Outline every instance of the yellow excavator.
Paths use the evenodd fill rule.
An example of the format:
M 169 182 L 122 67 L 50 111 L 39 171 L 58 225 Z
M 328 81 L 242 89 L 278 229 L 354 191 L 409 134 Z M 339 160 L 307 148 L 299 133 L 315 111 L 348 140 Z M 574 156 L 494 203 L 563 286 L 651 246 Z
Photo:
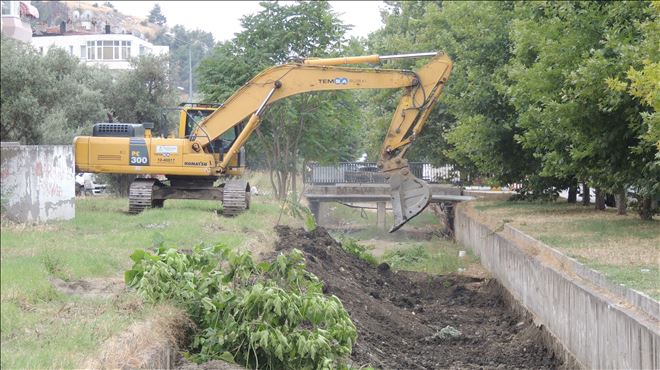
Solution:
M 420 133 L 451 72 L 453 62 L 442 52 L 382 56 L 376 55 L 319 59 L 315 58 L 298 60 L 266 69 L 246 83 L 221 105 L 187 104 L 181 108 L 178 138 L 152 137 L 153 124 L 98 123 L 93 126 L 93 136 L 81 136 L 74 139 L 76 172 L 127 174 L 139 175 L 129 188 L 129 212 L 136 214 L 149 207 L 162 207 L 166 199 L 215 199 L 223 202 L 224 215 L 235 215 L 249 208 L 250 186 L 245 180 L 231 178 L 218 186 L 213 186 L 219 178 L 241 176 L 245 167 L 245 156 L 243 145 L 259 124 L 268 105 L 283 98 L 307 92 L 361 89 L 405 89 L 397 107 L 380 152 L 378 166 L 390 184 L 394 218 L 393 232 L 421 212 L 431 200 L 430 187 L 411 173 L 404 154 Z M 415 71 L 390 69 L 349 67 L 344 65 L 376 64 L 387 60 L 430 57 L 430 61 Z M 153 175 L 164 175 L 168 181 L 160 181 Z

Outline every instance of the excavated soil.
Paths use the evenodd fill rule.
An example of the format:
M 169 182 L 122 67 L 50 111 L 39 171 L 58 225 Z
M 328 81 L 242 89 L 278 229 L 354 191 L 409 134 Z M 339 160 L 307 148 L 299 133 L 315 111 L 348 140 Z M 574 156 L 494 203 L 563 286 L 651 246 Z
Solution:
M 505 303 L 499 292 L 500 288 L 496 281 L 455 275 L 433 276 L 421 273 L 392 271 L 387 264 L 374 266 L 349 254 L 321 227 L 312 232 L 281 226 L 276 229 L 280 238 L 276 245 L 278 251 L 296 248 L 304 251 L 308 269 L 324 281 L 327 292 L 340 298 L 357 328 L 358 336 L 351 359 L 356 366 L 370 365 L 379 368 L 391 369 L 486 368 L 561 368 L 565 365 L 542 344 L 542 329 L 513 312 Z

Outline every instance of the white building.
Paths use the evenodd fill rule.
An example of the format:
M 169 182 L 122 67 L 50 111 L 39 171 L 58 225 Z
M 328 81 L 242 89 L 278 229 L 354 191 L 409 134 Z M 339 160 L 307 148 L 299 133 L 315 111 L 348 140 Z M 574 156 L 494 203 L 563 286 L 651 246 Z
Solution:
M 47 53 L 48 49 L 52 47 L 60 47 L 89 64 L 95 64 L 104 65 L 111 69 L 130 69 L 129 58 L 147 54 L 158 55 L 165 55 L 169 53 L 169 46 L 164 46 L 154 45 L 131 34 L 118 34 L 106 33 L 104 34 L 73 34 L 33 36 L 31 42 L 32 45 L 43 54 Z
M 32 30 L 30 24 L 23 20 L 31 17 L 38 18 L 39 14 L 38 10 L 30 4 L 30 1 L 6 1 L 1 1 L 0 22 L 0 28 L 3 34 L 9 37 L 25 42 L 29 42 L 32 35 Z

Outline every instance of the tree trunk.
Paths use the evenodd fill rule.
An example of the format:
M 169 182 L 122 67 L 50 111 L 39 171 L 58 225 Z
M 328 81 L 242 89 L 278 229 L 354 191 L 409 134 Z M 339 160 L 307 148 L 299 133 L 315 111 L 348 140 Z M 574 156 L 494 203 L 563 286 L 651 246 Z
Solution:
M 285 170 L 278 170 L 277 175 L 278 173 L 278 200 L 281 200 L 286 199 L 288 190 L 288 172 Z
M 291 190 L 295 197 L 296 195 L 296 198 L 298 193 L 297 190 L 297 183 L 296 185 L 297 177 L 297 172 L 295 168 L 291 171 Z
M 606 209 L 605 200 L 605 193 L 600 187 L 596 187 L 598 188 L 595 188 L 595 209 L 598 210 L 604 210 Z
M 577 185 L 572 185 L 574 186 L 570 186 L 568 190 L 568 197 L 567 202 L 570 203 L 575 204 L 577 200 Z
M 648 220 L 648 221 L 652 220 L 653 214 L 653 202 L 654 198 L 652 196 L 646 195 L 641 198 L 639 204 L 639 214 L 641 219 L 644 220 Z
M 616 199 L 617 214 L 620 215 L 626 215 L 627 213 L 627 201 L 626 192 L 625 188 L 621 188 L 615 195 Z
M 582 205 L 584 206 L 588 206 L 590 203 L 590 190 L 589 186 L 585 183 L 583 183 L 582 188 Z

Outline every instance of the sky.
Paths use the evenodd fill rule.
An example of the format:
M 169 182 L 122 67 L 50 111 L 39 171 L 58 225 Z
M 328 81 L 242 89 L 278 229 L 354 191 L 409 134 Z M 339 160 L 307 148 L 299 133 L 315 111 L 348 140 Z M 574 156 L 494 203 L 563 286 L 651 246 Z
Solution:
M 260 9 L 259 1 L 112 1 L 113 6 L 124 14 L 136 16 L 146 16 L 156 3 L 160 5 L 162 13 L 166 18 L 169 26 L 180 24 L 189 29 L 200 29 L 212 33 L 216 41 L 223 41 L 230 40 L 237 32 L 241 31 L 240 19 L 243 15 L 255 13 Z M 348 32 L 348 36 L 365 36 L 381 27 L 380 9 L 385 6 L 382 1 L 329 1 L 333 8 L 345 24 L 353 25 L 353 29 Z

